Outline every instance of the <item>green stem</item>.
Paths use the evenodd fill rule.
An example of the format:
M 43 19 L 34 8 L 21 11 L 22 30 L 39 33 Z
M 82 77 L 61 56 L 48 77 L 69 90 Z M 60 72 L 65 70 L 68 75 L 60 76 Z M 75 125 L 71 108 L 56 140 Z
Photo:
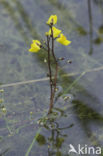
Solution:
M 39 128 L 38 132 L 37 132 L 36 136 L 34 136 L 33 140 L 28 149 L 25 155 L 25 156 L 29 156 L 29 155 L 34 144 L 42 128 Z

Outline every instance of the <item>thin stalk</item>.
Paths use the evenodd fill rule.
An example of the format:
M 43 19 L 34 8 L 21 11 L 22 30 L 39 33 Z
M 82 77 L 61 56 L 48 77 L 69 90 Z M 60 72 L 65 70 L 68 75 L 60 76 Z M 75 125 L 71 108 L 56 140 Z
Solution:
M 93 25 L 92 12 L 91 2 L 92 1 L 88 0 L 88 8 L 89 22 L 89 27 L 90 31 L 89 29 L 90 42 L 90 49 L 89 54 L 92 55 L 93 51 Z
M 53 100 L 53 86 L 52 77 L 51 66 L 50 53 L 50 47 L 49 43 L 50 45 L 50 40 L 48 36 L 47 37 L 48 52 L 48 63 L 49 73 L 50 87 L 51 92 L 50 95 L 51 93 L 50 98 L 50 103 L 49 114 L 52 110 Z
M 52 25 L 51 28 L 51 33 L 52 43 L 52 47 L 51 52 L 52 50 L 52 55 L 54 59 L 56 65 L 56 69 L 54 79 L 53 86 L 55 87 L 53 89 L 51 101 L 48 114 L 50 114 L 52 111 L 53 105 L 55 94 L 57 81 L 58 65 L 58 64 L 57 60 L 55 56 L 54 49 L 54 43 L 53 32 Z
M 55 62 L 57 62 L 54 51 L 54 42 L 53 33 L 53 29 L 51 25 L 51 31 L 52 43 L 52 54 L 54 58 Z
M 58 63 L 56 61 L 56 71 L 54 79 L 54 92 L 55 94 L 57 84 L 57 80 L 58 68 Z
M 55 56 L 54 49 L 54 43 L 53 30 L 51 26 L 51 30 L 52 40 L 52 54 L 54 58 L 56 66 L 56 69 L 54 79 L 54 95 L 55 97 L 56 86 L 57 82 L 57 78 L 58 68 L 58 62 Z

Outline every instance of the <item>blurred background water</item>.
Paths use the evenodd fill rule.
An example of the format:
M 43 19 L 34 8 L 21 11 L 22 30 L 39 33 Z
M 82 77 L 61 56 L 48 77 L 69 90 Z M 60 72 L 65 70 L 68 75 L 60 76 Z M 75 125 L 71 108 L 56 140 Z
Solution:
M 5 89 L 3 95 L 4 101 L 3 105 L 7 108 L 7 115 L 0 115 L 0 155 L 13 156 L 68 156 L 69 144 L 73 144 L 76 148 L 78 144 L 92 146 L 98 146 L 103 147 L 103 50 L 103 0 L 28 0 L 0 0 L 0 79 L 1 89 Z M 72 60 L 72 64 L 65 63 L 65 61 L 61 61 L 59 71 L 58 84 L 60 92 L 56 98 L 54 111 L 57 113 L 57 117 L 53 118 L 46 126 L 41 126 L 37 124 L 38 119 L 45 115 L 48 109 L 50 92 L 49 91 L 49 83 L 46 77 L 47 73 L 47 64 L 43 62 L 46 57 L 46 52 L 41 51 L 37 54 L 32 54 L 28 52 L 32 39 L 45 39 L 45 32 L 49 30 L 45 23 L 51 14 L 56 14 L 58 17 L 58 28 L 62 29 L 67 38 L 73 42 L 69 47 L 65 47 L 56 43 L 56 54 L 57 58 L 62 57 Z M 64 96 L 69 96 L 68 100 L 63 99 Z M 38 79 L 38 83 L 34 81 Z M 32 84 L 30 80 L 33 80 Z M 19 84 L 16 82 L 22 82 Z

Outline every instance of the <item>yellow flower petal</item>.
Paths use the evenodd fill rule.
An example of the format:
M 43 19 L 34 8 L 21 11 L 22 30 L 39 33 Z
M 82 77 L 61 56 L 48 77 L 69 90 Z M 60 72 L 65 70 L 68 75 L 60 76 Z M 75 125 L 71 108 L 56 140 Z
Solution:
M 66 46 L 70 44 L 72 42 L 68 40 L 67 39 L 62 33 L 59 38 L 56 39 L 57 42 L 61 43 L 61 44 Z
M 49 25 L 53 25 L 57 23 L 57 15 L 51 15 L 46 23 Z
M 71 42 L 72 41 L 66 40 L 65 40 L 63 44 L 63 45 L 68 46 Z
M 53 26 L 52 28 L 53 32 L 53 38 L 55 38 L 59 36 L 61 32 L 62 31 Z M 45 34 L 50 36 L 52 33 L 50 28 L 49 32 L 45 32 L 47 33 Z
M 41 45 L 40 41 L 36 40 L 32 40 L 33 44 Z
M 41 44 L 40 41 L 36 40 L 33 40 L 31 45 L 31 49 L 30 47 L 29 52 L 38 52 L 40 49 Z
M 31 48 L 30 47 L 29 52 L 37 52 L 41 49 L 38 47 L 39 48 L 34 47 L 36 48 Z

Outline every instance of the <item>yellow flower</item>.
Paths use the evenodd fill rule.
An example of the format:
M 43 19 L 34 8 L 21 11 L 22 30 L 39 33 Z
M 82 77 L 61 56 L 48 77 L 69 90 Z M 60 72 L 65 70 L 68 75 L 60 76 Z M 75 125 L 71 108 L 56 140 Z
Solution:
M 31 45 L 31 49 L 30 47 L 29 52 L 38 52 L 40 50 L 41 46 L 41 45 L 40 41 L 36 40 L 31 41 L 33 42 Z
M 46 23 L 49 25 L 53 25 L 57 23 L 57 16 L 55 15 L 51 15 Z
M 61 43 L 61 44 L 66 46 L 70 44 L 72 42 L 68 40 L 67 39 L 63 34 L 60 34 L 60 37 L 55 40 L 60 43 Z
M 52 28 L 53 32 L 53 38 L 55 38 L 59 36 L 61 32 L 62 31 L 53 26 Z M 48 33 L 47 31 L 45 34 L 50 36 L 52 33 L 51 28 Z

